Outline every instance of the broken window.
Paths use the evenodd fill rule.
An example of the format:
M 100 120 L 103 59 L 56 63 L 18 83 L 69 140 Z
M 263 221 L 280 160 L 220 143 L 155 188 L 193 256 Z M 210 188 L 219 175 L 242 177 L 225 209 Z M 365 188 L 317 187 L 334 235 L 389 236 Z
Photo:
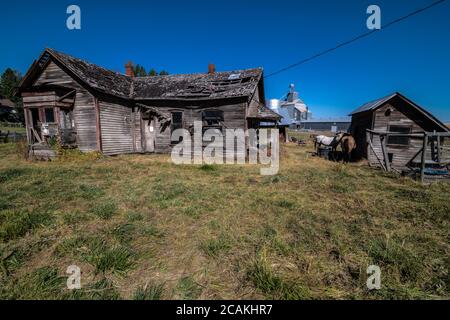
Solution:
M 206 110 L 202 112 L 203 131 L 205 131 L 209 129 L 217 129 L 221 131 L 222 133 L 223 129 L 224 115 L 223 111 L 217 110 Z
M 410 138 L 406 136 L 388 136 L 387 144 L 393 146 L 408 146 L 410 143 Z M 410 134 L 411 132 L 411 127 L 407 126 L 390 126 L 389 128 L 389 132 L 392 132 L 404 134 Z
M 183 127 L 183 113 L 181 112 L 172 112 L 171 115 L 171 136 L 174 131 L 178 129 L 182 129 Z M 171 138 L 171 143 L 173 144 L 178 143 L 182 141 L 182 137 L 179 137 L 181 138 L 177 141 L 173 141 Z

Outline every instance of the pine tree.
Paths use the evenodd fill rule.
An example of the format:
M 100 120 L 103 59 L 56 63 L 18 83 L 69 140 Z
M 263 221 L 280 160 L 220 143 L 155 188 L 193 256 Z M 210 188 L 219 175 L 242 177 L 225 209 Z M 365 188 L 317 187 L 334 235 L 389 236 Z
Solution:
M 147 76 L 147 73 L 144 67 L 138 64 L 133 67 L 134 71 L 134 75 L 137 77 L 143 77 Z
M 21 73 L 10 68 L 7 68 L 3 73 L 0 79 L 0 95 L 14 102 L 18 118 L 19 121 L 24 122 L 23 108 L 22 99 L 16 95 L 16 91 L 19 84 L 22 78 Z
M 10 68 L 7 68 L 2 75 L 0 81 L 0 94 L 6 98 L 14 102 L 16 102 L 20 99 L 14 95 L 18 86 L 22 77 L 20 73 Z

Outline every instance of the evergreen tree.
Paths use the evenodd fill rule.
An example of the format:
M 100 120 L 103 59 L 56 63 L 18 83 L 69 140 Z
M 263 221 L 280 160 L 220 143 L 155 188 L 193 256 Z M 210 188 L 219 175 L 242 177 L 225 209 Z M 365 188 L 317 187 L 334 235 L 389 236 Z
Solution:
M 14 102 L 18 102 L 19 98 L 15 96 L 15 92 L 20 82 L 21 78 L 22 78 L 20 73 L 10 68 L 7 68 L 3 73 L 0 80 L 0 94 L 10 100 Z
M 147 76 L 147 73 L 144 67 L 138 64 L 133 67 L 134 71 L 135 77 L 143 77 Z
M 19 121 L 24 122 L 23 108 L 22 99 L 15 95 L 17 88 L 22 78 L 21 73 L 10 68 L 7 68 L 1 76 L 0 81 L 0 95 L 14 102 L 18 118 Z

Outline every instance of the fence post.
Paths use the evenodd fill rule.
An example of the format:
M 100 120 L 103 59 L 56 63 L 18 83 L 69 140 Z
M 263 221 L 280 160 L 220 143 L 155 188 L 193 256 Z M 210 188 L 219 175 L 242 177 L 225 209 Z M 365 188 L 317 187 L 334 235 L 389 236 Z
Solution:
M 425 131 L 424 133 L 423 146 L 423 148 L 421 160 L 421 172 L 420 170 L 421 178 L 421 183 L 425 182 L 424 181 L 425 170 L 426 156 L 426 151 L 428 143 L 428 135 Z
M 383 156 L 385 163 L 386 171 L 390 172 L 391 171 L 391 167 L 387 150 L 387 145 L 386 140 L 387 140 L 389 136 L 386 134 L 385 136 L 380 135 L 381 144 Z

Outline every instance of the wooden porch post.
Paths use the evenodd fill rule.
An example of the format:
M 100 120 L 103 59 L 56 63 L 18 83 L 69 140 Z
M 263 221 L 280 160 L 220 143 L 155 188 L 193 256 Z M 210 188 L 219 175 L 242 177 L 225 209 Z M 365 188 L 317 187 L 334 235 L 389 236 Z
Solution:
M 425 131 L 424 133 L 423 144 L 423 149 L 421 159 L 421 169 L 420 173 L 421 177 L 421 181 L 423 184 L 424 180 L 424 178 L 425 172 L 424 174 L 425 169 L 426 157 L 426 151 L 428 143 L 428 135 Z
M 28 145 L 32 143 L 30 137 L 31 139 L 30 130 L 29 113 L 29 109 L 25 107 L 24 108 L 24 116 L 26 131 Z

